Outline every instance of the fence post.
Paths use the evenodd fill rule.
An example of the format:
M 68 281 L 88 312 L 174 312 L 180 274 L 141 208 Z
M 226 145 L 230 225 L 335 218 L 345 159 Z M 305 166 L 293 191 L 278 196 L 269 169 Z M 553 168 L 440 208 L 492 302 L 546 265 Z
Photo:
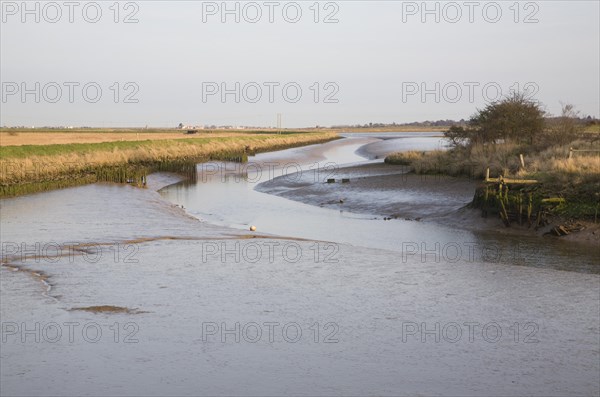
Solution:
M 519 155 L 522 169 L 525 170 L 525 167 L 524 158 L 523 154 L 521 154 Z

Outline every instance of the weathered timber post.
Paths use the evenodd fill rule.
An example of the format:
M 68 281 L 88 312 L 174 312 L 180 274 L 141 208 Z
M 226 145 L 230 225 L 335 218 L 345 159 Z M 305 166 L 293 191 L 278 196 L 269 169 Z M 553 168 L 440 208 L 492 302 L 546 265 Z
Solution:
M 529 195 L 528 212 L 528 227 L 531 227 L 531 223 L 532 207 L 532 201 L 533 201 L 532 197 L 532 193 L 530 191 Z
M 519 155 L 522 169 L 525 170 L 525 167 L 524 158 L 523 154 L 521 154 Z
M 518 201 L 519 214 L 519 218 L 518 220 L 520 227 L 522 224 L 522 213 L 523 209 L 522 204 L 522 192 L 519 192 Z

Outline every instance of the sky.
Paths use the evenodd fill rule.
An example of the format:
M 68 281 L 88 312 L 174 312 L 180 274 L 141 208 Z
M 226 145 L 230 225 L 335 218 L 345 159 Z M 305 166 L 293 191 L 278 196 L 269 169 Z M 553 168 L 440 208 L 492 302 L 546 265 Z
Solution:
M 0 50 L 0 80 L 2 84 L 0 126 L 176 127 L 179 123 L 190 125 L 276 126 L 278 113 L 287 128 L 452 119 L 467 119 L 486 104 L 519 90 L 532 99 L 541 102 L 548 113 L 558 115 L 563 103 L 571 103 L 584 116 L 600 117 L 600 1 L 417 1 L 257 1 L 253 2 L 159 1 L 108 1 L 87 2 L 1 1 Z

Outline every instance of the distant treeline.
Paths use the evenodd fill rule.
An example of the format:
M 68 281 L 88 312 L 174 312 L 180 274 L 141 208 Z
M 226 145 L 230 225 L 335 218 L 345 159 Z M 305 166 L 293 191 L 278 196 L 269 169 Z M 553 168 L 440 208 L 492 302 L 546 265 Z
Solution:
M 461 119 L 459 120 L 445 119 L 447 120 L 427 121 L 404 123 L 370 123 L 350 125 L 338 125 L 330 127 L 336 129 L 353 128 L 373 128 L 408 127 L 438 127 L 461 126 L 466 126 L 470 120 Z M 590 116 L 585 117 L 580 117 L 573 119 L 579 124 L 587 126 L 596 125 L 600 125 L 600 119 Z M 545 119 L 549 124 L 560 121 L 562 119 L 561 115 L 556 117 L 545 117 Z

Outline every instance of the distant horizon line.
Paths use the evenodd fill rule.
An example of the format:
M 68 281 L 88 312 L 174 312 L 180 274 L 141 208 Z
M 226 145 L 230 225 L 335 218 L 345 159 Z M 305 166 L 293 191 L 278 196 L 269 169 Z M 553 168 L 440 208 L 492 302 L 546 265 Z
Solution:
M 372 122 L 367 123 L 324 125 L 319 125 L 287 127 L 267 126 L 235 125 L 224 124 L 220 125 L 214 124 L 185 124 L 165 126 L 155 125 L 133 125 L 129 126 L 117 125 L 113 126 L 99 125 L 66 125 L 62 124 L 48 125 L 1 125 L 0 129 L 120 129 L 124 130 L 131 129 L 146 129 L 150 130 L 163 129 L 181 130 L 186 129 L 195 129 L 200 130 L 205 129 L 254 130 L 292 130 L 296 129 L 301 130 L 328 129 L 355 128 L 383 128 L 406 127 L 446 127 L 454 125 L 464 125 L 469 121 L 463 118 L 459 120 L 446 119 L 418 121 L 399 123 L 394 122 L 390 123 Z M 579 117 L 578 120 L 582 122 L 588 121 L 599 122 L 599 117 L 589 115 L 585 117 Z M 561 116 L 554 116 L 552 117 L 545 117 L 545 119 L 554 119 Z

